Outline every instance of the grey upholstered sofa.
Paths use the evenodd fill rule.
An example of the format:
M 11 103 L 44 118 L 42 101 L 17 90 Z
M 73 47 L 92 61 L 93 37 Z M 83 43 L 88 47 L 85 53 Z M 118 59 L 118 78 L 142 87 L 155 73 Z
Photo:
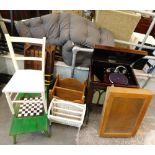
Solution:
M 101 44 L 105 45 L 114 46 L 114 41 L 113 36 L 111 32 L 105 29 L 101 29 L 97 28 L 95 24 L 88 20 L 80 16 L 73 14 L 63 13 L 61 14 L 50 14 L 39 17 L 38 17 L 16 22 L 16 28 L 20 36 L 29 37 L 40 38 L 44 36 L 47 38 L 47 42 L 51 44 L 55 44 L 61 46 L 62 46 L 62 55 L 63 59 L 66 64 L 71 66 L 72 64 L 72 49 L 75 45 L 86 48 L 93 48 L 95 44 Z M 77 54 L 76 61 L 76 66 L 81 66 L 88 67 L 90 63 L 90 61 L 91 53 L 85 52 L 80 52 Z

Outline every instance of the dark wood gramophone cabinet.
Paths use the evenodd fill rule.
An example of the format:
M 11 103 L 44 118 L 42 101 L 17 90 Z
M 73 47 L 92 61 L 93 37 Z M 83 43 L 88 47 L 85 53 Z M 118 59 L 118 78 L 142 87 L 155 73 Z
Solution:
M 138 88 L 139 88 L 139 86 L 136 78 L 132 69 L 131 64 L 148 54 L 144 51 L 134 50 L 123 48 L 119 48 L 106 46 L 100 45 L 96 45 L 92 57 L 91 62 L 88 79 L 87 82 L 87 96 L 86 100 L 87 108 L 86 121 L 88 124 L 89 112 L 92 107 L 92 101 L 93 95 L 96 90 L 101 90 L 106 91 L 107 87 L 112 85 L 118 87 Z M 115 72 L 115 71 L 118 66 L 124 66 L 119 68 L 121 68 L 121 72 L 123 72 L 124 68 L 126 68 L 126 73 L 124 73 L 124 74 L 127 79 L 127 81 L 123 83 L 119 82 L 118 83 L 112 82 L 109 78 L 111 72 Z M 109 69 L 110 67 L 110 71 L 109 73 Z

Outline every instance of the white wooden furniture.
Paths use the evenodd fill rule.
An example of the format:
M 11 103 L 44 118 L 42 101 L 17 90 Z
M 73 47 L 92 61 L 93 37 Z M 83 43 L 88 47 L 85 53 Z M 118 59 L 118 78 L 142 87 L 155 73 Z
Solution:
M 47 113 L 47 106 L 45 96 L 44 78 L 45 64 L 45 45 L 46 39 L 45 37 L 42 39 L 28 38 L 24 37 L 13 37 L 8 34 L 5 34 L 5 35 L 10 53 L 12 59 L 13 65 L 15 69 L 15 72 L 11 79 L 6 85 L 2 91 L 4 94 L 5 92 L 6 98 L 7 100 L 12 114 L 15 114 L 15 110 L 14 109 L 13 104 L 17 103 L 21 103 L 25 102 L 21 100 L 16 100 L 17 97 L 19 93 L 40 93 L 42 98 L 42 100 L 44 107 L 45 113 Z M 12 44 L 14 42 L 24 42 L 37 44 L 41 44 L 42 46 L 42 57 L 16 57 L 15 53 L 14 55 L 14 50 Z M 42 70 L 29 70 L 31 69 L 26 70 L 22 69 L 20 70 L 18 65 L 17 60 L 30 60 L 41 61 L 42 63 Z
M 50 104 L 48 111 L 48 118 L 50 122 L 50 125 L 53 122 L 58 123 L 75 127 L 79 128 L 78 129 L 76 136 L 76 140 L 75 138 L 77 145 L 79 142 L 79 133 L 84 120 L 84 118 L 86 111 L 86 104 L 81 104 L 64 100 L 55 98 L 53 98 Z
M 8 104 L 12 114 L 12 121 L 10 129 L 10 135 L 13 136 L 13 142 L 15 145 L 16 141 L 16 135 L 25 133 L 40 132 L 44 131 L 46 134 L 48 131 L 47 108 L 47 105 L 45 95 L 44 75 L 45 67 L 45 51 L 46 39 L 45 37 L 41 39 L 30 38 L 20 37 L 13 37 L 8 34 L 5 34 L 6 39 L 7 43 L 10 53 L 14 68 L 15 68 L 15 72 L 10 80 L 3 89 L 2 92 L 5 93 Z M 40 57 L 16 57 L 12 43 L 15 42 L 23 42 L 36 44 L 40 44 L 42 47 L 42 56 Z M 19 60 L 40 61 L 42 66 L 41 70 L 21 69 L 19 69 L 19 64 L 18 66 L 17 60 Z M 42 113 L 43 114 L 38 114 L 37 109 L 34 107 L 30 108 L 32 103 L 38 106 L 38 102 L 37 98 L 31 98 L 31 96 L 35 96 L 35 95 L 39 97 L 40 99 L 40 105 L 43 106 Z M 24 107 L 22 106 L 26 106 L 26 108 L 22 109 L 19 107 Z M 21 115 L 23 116 L 19 117 L 19 113 L 23 114 Z M 27 100 L 25 100 L 26 95 L 28 96 Z M 37 115 L 32 115 L 35 114 Z
M 86 110 L 86 104 L 81 104 L 73 102 L 63 100 L 59 99 L 53 98 L 50 104 L 48 111 L 48 117 L 51 123 L 54 122 L 58 123 L 72 126 L 77 127 L 78 127 L 79 131 L 83 123 Z

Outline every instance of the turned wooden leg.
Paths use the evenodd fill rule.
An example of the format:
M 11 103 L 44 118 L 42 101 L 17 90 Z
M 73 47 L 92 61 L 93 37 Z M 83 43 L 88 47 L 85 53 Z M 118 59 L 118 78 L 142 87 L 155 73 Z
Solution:
M 91 86 L 89 86 L 87 90 L 86 104 L 86 114 L 85 118 L 86 120 L 86 124 L 88 124 L 89 117 L 89 113 L 91 109 L 91 106 L 94 92 L 94 88 Z

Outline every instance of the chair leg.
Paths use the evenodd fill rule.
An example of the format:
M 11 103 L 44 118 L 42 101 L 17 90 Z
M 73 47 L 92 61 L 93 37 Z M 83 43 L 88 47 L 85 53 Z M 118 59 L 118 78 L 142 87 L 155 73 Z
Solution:
M 41 94 L 43 102 L 45 113 L 47 113 L 47 104 L 45 94 L 43 91 Z
M 5 93 L 8 104 L 12 114 L 15 114 L 15 112 L 13 108 L 13 106 L 10 95 L 7 91 L 6 93 Z

